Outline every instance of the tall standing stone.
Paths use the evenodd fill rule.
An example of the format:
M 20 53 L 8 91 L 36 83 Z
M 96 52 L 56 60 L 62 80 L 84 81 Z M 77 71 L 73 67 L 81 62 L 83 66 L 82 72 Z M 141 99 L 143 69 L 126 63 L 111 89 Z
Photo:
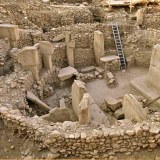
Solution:
M 136 15 L 137 21 L 137 25 L 140 26 L 143 24 L 144 16 L 144 9 L 142 8 L 140 9 L 138 9 L 138 10 L 135 15 Z
M 66 53 L 67 57 L 68 65 L 74 67 L 74 53 L 75 41 L 73 40 L 71 40 L 71 33 L 67 32 L 65 34 L 66 50 Z
M 40 52 L 42 55 L 42 60 L 44 65 L 44 69 L 45 68 L 51 71 L 52 73 L 52 61 L 51 56 L 54 50 L 53 46 L 50 42 L 46 41 L 42 41 L 40 42 L 39 43 L 39 48 Z
M 25 47 L 19 51 L 17 59 L 19 64 L 20 63 L 21 64 L 24 70 L 31 71 L 33 76 L 34 80 L 39 81 L 39 61 L 38 52 L 36 47 Z
M 95 31 L 94 34 L 94 49 L 95 59 L 97 64 L 100 65 L 100 58 L 104 57 L 105 56 L 104 49 L 104 36 L 102 32 L 98 30 L 99 31 Z
M 157 88 L 158 89 L 160 89 L 160 82 L 159 84 L 160 78 L 160 44 L 156 44 L 158 45 L 154 45 L 153 48 L 151 58 L 150 64 L 149 71 L 147 78 L 147 82 L 151 85 Z
M 7 24 L 0 24 L 0 38 L 4 38 L 7 37 L 10 41 L 11 47 L 14 48 L 18 47 L 19 34 L 19 30 L 17 25 Z
M 79 110 L 79 123 L 82 125 L 88 124 L 91 120 L 90 105 L 90 97 L 89 93 L 85 93 L 82 100 L 81 101 L 79 105 L 80 109 Z
M 85 93 L 87 93 L 86 86 L 85 88 L 85 83 L 82 82 L 78 80 L 75 80 L 72 86 L 72 102 L 73 110 L 75 114 L 77 117 L 77 118 L 79 117 L 79 113 L 80 107 L 79 105 Z

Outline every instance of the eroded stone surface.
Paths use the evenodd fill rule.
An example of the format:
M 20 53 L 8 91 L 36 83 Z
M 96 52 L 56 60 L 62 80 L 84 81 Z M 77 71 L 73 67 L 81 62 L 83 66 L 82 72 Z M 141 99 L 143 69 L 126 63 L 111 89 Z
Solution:
M 58 76 L 62 82 L 63 81 L 64 81 L 70 78 L 78 73 L 76 69 L 72 67 L 69 66 L 69 67 L 64 68 L 60 69 Z
M 145 120 L 146 120 L 147 116 L 147 113 L 145 109 L 143 108 L 141 103 L 131 94 L 127 95 L 125 95 L 123 101 L 123 107 L 122 107 L 125 117 L 125 118 L 138 122 Z

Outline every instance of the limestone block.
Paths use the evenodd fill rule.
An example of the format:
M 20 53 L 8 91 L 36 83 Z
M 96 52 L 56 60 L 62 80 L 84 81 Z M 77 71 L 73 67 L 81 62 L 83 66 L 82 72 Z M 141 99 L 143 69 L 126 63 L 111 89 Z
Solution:
M 114 76 L 111 72 L 107 72 L 106 75 L 108 79 L 114 79 Z
M 71 40 L 71 33 L 70 32 L 66 32 L 65 35 L 66 48 L 66 52 L 68 63 L 68 65 L 74 67 L 74 51 L 75 41 L 73 40 Z
M 40 52 L 42 55 L 42 60 L 45 68 L 50 70 L 52 73 L 52 63 L 51 56 L 54 50 L 53 46 L 50 42 L 46 41 L 42 41 L 40 42 L 39 43 L 39 48 Z
M 96 67 L 95 70 L 101 74 L 104 72 L 104 69 L 100 67 Z
M 103 124 L 108 127 L 110 126 L 110 123 L 108 118 L 105 114 L 96 103 L 94 99 L 90 96 L 90 110 L 91 114 L 90 112 L 91 116 L 91 123 L 94 125 L 99 126 L 97 125 Z
M 82 67 L 81 72 L 84 73 L 90 72 L 95 70 L 95 66 L 91 66 L 83 68 Z
M 86 86 L 85 88 L 85 83 L 82 82 L 78 80 L 75 80 L 73 84 L 72 85 L 72 104 L 73 110 L 75 114 L 77 117 L 77 118 L 79 117 L 79 113 L 80 107 L 79 105 L 85 93 L 87 93 Z
M 151 58 L 150 63 L 151 66 L 156 66 L 159 70 L 160 68 L 160 62 L 159 64 L 160 60 L 160 44 L 155 45 L 153 46 Z
M 157 88 L 158 89 L 160 89 L 160 84 L 156 82 L 159 82 L 160 78 L 160 72 L 159 74 L 160 70 L 155 67 L 157 66 L 150 66 L 148 75 L 147 80 L 148 83 L 153 86 Z
M 94 47 L 95 59 L 97 64 L 100 65 L 100 58 L 104 57 L 105 56 L 104 49 L 104 36 L 102 32 L 100 31 L 95 31 L 94 34 Z
M 115 111 L 121 107 L 121 102 L 117 100 L 110 96 L 109 96 L 105 98 L 106 106 L 107 107 L 111 109 L 113 111 Z
M 87 93 L 85 93 L 82 100 L 81 101 L 79 105 L 80 109 L 79 110 L 79 123 L 83 125 L 88 124 L 89 123 L 91 119 L 90 110 L 90 95 Z
M 117 109 L 114 113 L 114 116 L 118 119 L 123 119 L 124 117 L 124 113 L 122 109 L 123 108 L 121 108 Z
M 71 33 L 69 32 L 65 32 L 65 42 L 68 43 L 71 39 Z
M 23 69 L 27 71 L 31 71 L 34 79 L 35 81 L 39 81 L 40 77 L 39 76 L 39 67 L 36 65 L 32 66 L 23 66 Z
M 63 97 L 62 100 L 61 98 L 59 102 L 60 108 L 65 108 L 66 107 L 65 103 L 65 99 Z
M 78 73 L 76 69 L 72 67 L 68 66 L 70 67 L 66 67 L 61 69 L 60 70 L 58 74 L 58 78 L 59 77 L 61 81 L 64 81 L 70 78 Z
M 25 70 L 30 71 L 31 71 L 34 78 L 34 80 L 38 81 L 39 79 L 39 61 L 38 52 L 36 47 L 24 47 L 24 48 L 20 50 L 17 56 L 18 63 L 20 63 Z
M 0 24 L 0 38 L 5 38 L 6 37 L 11 40 L 15 41 L 19 39 L 19 30 L 17 25 L 7 24 Z
M 27 91 L 27 99 L 39 105 L 37 106 L 44 110 L 49 111 L 51 110 L 51 108 L 43 102 L 36 96 L 31 92 L 29 91 Z
M 138 9 L 135 15 L 136 15 L 137 19 L 137 25 L 142 25 L 143 23 L 144 17 L 143 8 L 139 9 Z
M 117 56 L 115 55 L 110 55 L 108 56 L 107 56 L 100 58 L 100 61 L 104 63 L 112 62 L 113 61 L 121 59 Z
M 61 108 L 55 107 L 54 109 L 50 110 L 51 111 L 47 114 L 41 117 L 44 119 L 48 121 L 54 122 L 54 123 L 58 122 L 71 121 L 76 120 L 71 117 L 73 117 L 72 115 L 73 113 L 70 109 L 66 108 Z
M 64 34 L 60 34 L 58 35 L 52 39 L 52 42 L 57 42 L 62 41 L 65 37 L 65 35 Z
M 35 47 L 25 47 L 19 51 L 17 59 L 18 59 L 18 63 L 22 64 L 22 66 L 32 66 L 37 65 L 39 64 L 38 53 L 37 48 Z
M 146 120 L 147 116 L 147 113 L 145 109 L 143 108 L 141 103 L 131 94 L 128 94 L 124 96 L 123 102 L 123 106 L 122 108 L 126 119 L 128 119 L 138 122 L 145 120 Z
M 74 48 L 75 46 L 75 40 L 72 40 L 68 42 L 68 44 L 70 48 Z
M 157 88 L 158 89 L 160 89 L 160 87 L 159 83 L 157 83 L 160 79 L 160 45 L 158 44 L 154 46 L 152 52 L 150 65 L 149 72 L 147 78 L 147 82 L 151 85 Z

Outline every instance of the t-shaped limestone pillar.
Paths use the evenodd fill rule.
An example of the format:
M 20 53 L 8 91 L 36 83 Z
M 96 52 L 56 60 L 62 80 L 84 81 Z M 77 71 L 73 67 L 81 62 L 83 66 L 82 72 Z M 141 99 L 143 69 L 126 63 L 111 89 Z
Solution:
M 22 65 L 23 69 L 28 70 L 26 71 L 31 71 L 33 75 L 34 80 L 39 81 L 39 61 L 38 52 L 36 47 L 25 47 L 19 51 L 17 59 L 19 64 L 20 63 Z
M 79 117 L 79 113 L 80 107 L 79 105 L 84 95 L 87 91 L 84 83 L 78 80 L 75 80 L 72 86 L 72 102 L 73 110 L 77 117 L 77 118 Z
M 73 40 L 71 40 L 71 33 L 67 32 L 66 31 L 65 36 L 66 48 L 66 52 L 68 63 L 68 65 L 74 67 L 74 53 L 75 41 Z
M 81 101 L 79 105 L 80 109 L 79 110 L 79 123 L 82 125 L 88 124 L 91 120 L 90 109 L 90 97 L 89 93 L 85 93 L 82 100 Z
M 100 65 L 100 58 L 104 57 L 105 56 L 104 51 L 104 36 L 102 32 L 100 31 L 95 31 L 94 34 L 94 49 L 95 59 L 97 64 Z
M 46 41 L 42 41 L 40 42 L 39 43 L 39 48 L 40 52 L 42 55 L 42 59 L 44 66 L 44 68 L 49 69 L 52 73 L 52 61 L 51 56 L 54 50 L 54 48 L 52 44 L 50 42 Z
M 158 89 L 160 89 L 160 82 L 159 84 L 160 78 L 160 44 L 156 44 L 158 45 L 154 45 L 153 48 L 151 58 L 150 64 L 149 71 L 147 79 L 147 82 L 151 85 L 157 88 Z
M 17 25 L 7 24 L 0 24 L 0 38 L 4 38 L 7 37 L 10 41 L 12 49 L 13 47 L 17 47 L 18 46 L 18 42 L 17 42 L 19 39 L 19 30 Z

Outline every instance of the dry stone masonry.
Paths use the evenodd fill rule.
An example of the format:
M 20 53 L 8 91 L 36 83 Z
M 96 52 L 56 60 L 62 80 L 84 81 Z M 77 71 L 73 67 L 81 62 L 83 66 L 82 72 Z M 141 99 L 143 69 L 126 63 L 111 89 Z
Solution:
M 145 159 L 158 160 L 159 156 L 160 136 L 160 87 L 159 83 L 160 77 L 160 36 L 159 25 L 160 19 L 159 15 L 160 7 L 154 2 L 145 6 L 141 5 L 135 5 L 133 10 L 130 2 L 124 4 L 122 1 L 113 1 L 108 3 L 108 1 L 88 0 L 28 0 L 24 1 L 20 0 L 0 0 L 0 122 L 6 126 L 0 129 L 0 157 L 5 158 L 20 158 L 27 159 L 32 157 L 34 159 L 66 159 L 70 158 L 85 159 L 106 159 L 110 160 L 123 159 L 132 159 L 135 154 Z M 123 57 L 116 55 L 116 47 L 112 31 L 112 23 L 117 23 L 124 51 L 125 59 L 127 63 L 127 68 L 125 72 L 120 71 L 120 61 Z M 7 143 L 4 142 L 1 131 L 5 132 L 6 135 L 11 132 L 14 137 L 19 137 L 11 140 L 10 135 L 8 142 L 15 144 L 8 147 Z M 21 151 L 24 147 L 26 151 L 21 157 L 14 157 L 18 152 L 22 155 Z M 33 150 L 25 144 L 26 140 L 33 145 Z M 23 139 L 24 142 L 20 148 L 15 146 Z M 130 10 L 124 7 L 130 6 Z M 118 5 L 113 9 L 112 6 Z

